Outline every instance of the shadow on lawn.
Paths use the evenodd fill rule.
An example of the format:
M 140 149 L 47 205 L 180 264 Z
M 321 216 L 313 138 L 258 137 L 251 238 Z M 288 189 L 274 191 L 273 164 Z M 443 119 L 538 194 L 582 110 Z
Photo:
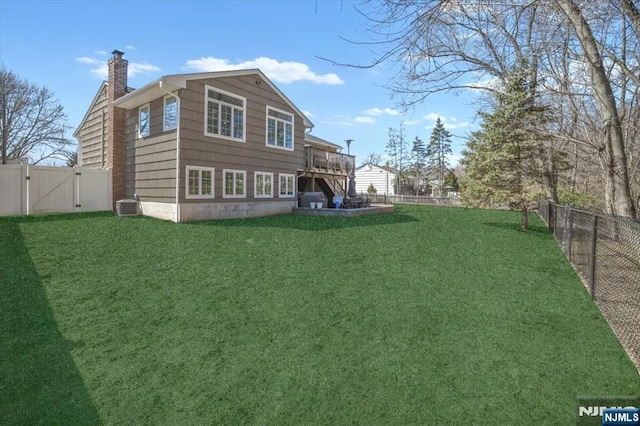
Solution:
M 4 217 L 0 218 L 0 224 L 6 221 L 17 223 L 28 223 L 49 222 L 65 220 L 89 219 L 96 218 L 116 217 L 115 213 L 111 211 L 99 211 L 97 212 L 60 213 L 42 214 L 15 216 Z M 141 216 L 131 216 L 130 218 L 143 217 Z
M 203 226 L 246 227 L 255 227 L 262 228 L 266 227 L 303 230 L 312 231 L 322 231 L 338 229 L 386 225 L 390 225 L 414 222 L 419 221 L 411 215 L 394 213 L 392 214 L 386 214 L 352 217 L 337 217 L 303 216 L 285 215 L 238 219 L 217 220 L 187 223 L 183 226 Z
M 0 371 L 0 424 L 96 424 L 100 422 L 99 417 L 70 354 L 70 349 L 79 343 L 68 342 L 59 331 L 41 281 L 25 245 L 19 226 L 20 220 L 4 219 L 0 222 L 0 298 L 2 305 L 0 312 L 0 357 L 2 364 Z

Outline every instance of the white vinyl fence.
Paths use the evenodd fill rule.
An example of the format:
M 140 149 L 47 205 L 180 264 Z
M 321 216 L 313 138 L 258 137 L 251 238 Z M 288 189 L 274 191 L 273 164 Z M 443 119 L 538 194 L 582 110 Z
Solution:
M 48 167 L 23 164 L 10 165 L 0 165 L 0 216 L 17 215 L 25 215 L 43 213 L 57 213 L 99 211 L 111 210 L 111 171 L 78 167 Z

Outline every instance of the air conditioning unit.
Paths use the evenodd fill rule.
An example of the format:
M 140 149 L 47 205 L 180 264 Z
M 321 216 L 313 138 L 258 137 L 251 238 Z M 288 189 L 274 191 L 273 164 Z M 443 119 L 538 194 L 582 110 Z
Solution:
M 134 216 L 139 214 L 138 207 L 138 201 L 131 199 L 125 199 L 116 201 L 116 212 L 118 216 Z

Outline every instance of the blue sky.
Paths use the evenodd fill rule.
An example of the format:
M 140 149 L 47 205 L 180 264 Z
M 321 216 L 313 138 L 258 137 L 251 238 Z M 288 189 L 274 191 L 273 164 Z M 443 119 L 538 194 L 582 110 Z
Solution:
M 464 136 L 478 123 L 471 93 L 436 95 L 404 115 L 387 89 L 383 87 L 395 73 L 390 64 L 368 69 L 341 67 L 319 58 L 324 57 L 340 62 L 367 64 L 373 60 L 372 46 L 352 44 L 342 39 L 368 41 L 365 19 L 354 10 L 354 3 L 347 0 L 253 1 L 53 1 L 0 0 L 0 60 L 8 69 L 33 82 L 51 89 L 65 109 L 73 132 L 82 119 L 102 80 L 106 78 L 106 62 L 113 49 L 123 50 L 129 62 L 129 87 L 140 87 L 163 75 L 237 68 L 260 68 L 315 124 L 312 134 L 347 147 L 343 140 L 352 139 L 351 153 L 359 157 L 358 164 L 369 152 L 384 154 L 389 127 L 398 127 L 404 120 L 407 139 L 413 140 L 416 135 L 427 142 L 438 116 L 453 135 L 454 161 L 464 146 Z

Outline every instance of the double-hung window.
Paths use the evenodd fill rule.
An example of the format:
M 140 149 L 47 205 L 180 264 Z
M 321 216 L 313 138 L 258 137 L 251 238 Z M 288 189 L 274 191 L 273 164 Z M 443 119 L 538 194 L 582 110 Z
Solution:
M 164 129 L 165 131 L 173 129 L 177 127 L 178 113 L 178 106 L 177 97 L 168 95 L 164 99 Z
M 294 119 L 293 115 L 271 107 L 267 107 L 267 136 L 266 145 L 268 146 L 290 150 L 293 150 Z
M 273 197 L 273 173 L 259 172 L 255 172 L 255 198 L 269 198 Z
M 214 179 L 215 169 L 213 168 L 204 167 L 186 166 L 186 172 L 187 176 L 186 183 L 186 198 L 214 198 Z
M 290 198 L 294 197 L 295 185 L 295 175 L 291 174 L 279 174 L 279 194 L 281 198 Z
M 150 108 L 149 103 L 140 107 L 139 110 L 138 131 L 138 135 L 140 138 L 149 136 L 150 116 Z
M 246 99 L 242 97 L 212 87 L 206 86 L 205 125 L 205 134 L 209 136 L 215 136 L 245 142 L 245 119 Z
M 224 189 L 223 198 L 245 198 L 246 196 L 245 187 L 246 189 L 246 172 L 242 170 L 230 170 L 226 169 L 223 171 L 224 181 Z

